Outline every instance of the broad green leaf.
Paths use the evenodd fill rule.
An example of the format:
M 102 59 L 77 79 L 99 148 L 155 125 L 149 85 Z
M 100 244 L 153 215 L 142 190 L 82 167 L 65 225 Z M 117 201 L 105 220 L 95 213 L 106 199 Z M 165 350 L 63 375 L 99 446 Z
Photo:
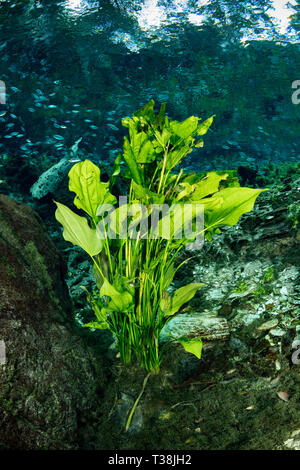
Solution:
M 206 120 L 202 123 L 199 124 L 197 130 L 197 135 L 201 136 L 206 134 L 209 128 L 213 122 L 214 116 L 212 116 Z
M 64 226 L 63 236 L 65 240 L 69 241 L 75 245 L 80 247 L 92 257 L 101 252 L 104 241 L 99 238 L 95 229 L 90 228 L 86 219 L 76 214 L 66 206 L 60 203 L 53 201 L 57 204 L 57 209 L 55 213 L 55 218 Z
M 143 107 L 134 114 L 135 117 L 142 117 L 146 120 L 151 122 L 154 118 L 155 115 L 154 108 L 155 103 L 153 99 L 150 100 L 150 101 L 146 103 Z
M 202 177 L 194 172 L 192 173 L 186 174 L 188 173 L 183 173 L 182 176 L 183 177 L 182 181 L 185 182 L 189 183 L 191 185 L 198 183 L 201 178 Z M 205 176 L 204 174 L 203 176 Z
M 143 178 L 141 169 L 138 164 L 135 158 L 135 156 L 131 147 L 130 143 L 126 137 L 124 137 L 124 143 L 123 147 L 124 153 L 124 159 L 127 164 L 131 174 L 131 176 L 136 183 L 142 185 L 143 183 Z
M 199 360 L 201 357 L 203 344 L 201 338 L 190 338 L 192 339 L 186 338 L 180 338 L 178 340 L 183 347 L 187 352 L 191 353 L 197 357 Z
M 117 310 L 125 313 L 132 304 L 133 302 L 133 297 L 125 290 L 123 290 L 123 292 L 118 291 L 114 286 L 109 283 L 107 279 L 104 279 L 103 285 L 102 286 L 100 290 L 100 295 L 101 297 L 106 296 L 110 297 Z
M 113 204 L 116 202 L 116 198 L 108 191 L 109 183 L 102 183 L 100 180 L 100 169 L 89 160 L 85 160 L 74 165 L 69 172 L 69 190 L 76 193 L 74 203 L 76 207 L 83 210 L 94 219 L 96 215 L 97 207 L 101 204 L 105 203 L 109 204 Z
M 138 153 L 136 157 L 137 162 L 142 164 L 146 163 L 150 163 L 154 161 L 156 157 L 156 153 L 152 143 L 148 138 L 146 135 L 146 139 L 144 139 L 141 143 L 141 145 Z
M 204 178 L 194 185 L 195 189 L 191 196 L 190 201 L 201 199 L 217 192 L 221 181 L 226 179 L 228 175 L 226 174 L 222 175 L 218 175 L 217 172 L 209 172 Z
M 205 216 L 205 226 L 213 227 L 217 227 L 221 225 L 228 225 L 232 226 L 237 223 L 241 215 L 252 210 L 256 199 L 262 192 L 268 189 L 255 189 L 243 187 L 234 187 L 232 188 L 226 188 L 220 191 L 214 196 L 205 200 L 197 201 L 205 204 L 204 210 Z
M 130 137 L 130 144 L 131 148 L 134 158 L 137 163 L 148 163 L 152 162 L 155 158 L 155 151 L 153 146 L 146 133 L 142 132 L 133 131 Z
M 192 283 L 180 288 L 176 290 L 173 296 L 169 301 L 169 305 L 167 309 L 165 309 L 165 302 L 161 302 L 160 306 L 165 315 L 165 316 L 169 316 L 173 315 L 178 312 L 182 305 L 192 299 L 196 293 L 198 289 L 205 285 L 202 283 Z
M 181 123 L 176 121 L 171 121 L 170 123 L 170 127 L 171 131 L 181 138 L 184 139 L 192 135 L 197 129 L 199 118 L 194 116 L 191 116 Z

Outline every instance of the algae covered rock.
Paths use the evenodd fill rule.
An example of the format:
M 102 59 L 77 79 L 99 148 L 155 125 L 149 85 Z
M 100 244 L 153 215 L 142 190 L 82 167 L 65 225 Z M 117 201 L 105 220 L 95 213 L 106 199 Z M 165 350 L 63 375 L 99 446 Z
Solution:
M 58 252 L 43 230 L 39 217 L 32 209 L 0 194 L 0 339 L 2 352 L 0 366 L 0 449 L 64 449 L 84 447 L 87 434 L 91 432 L 85 425 L 97 408 L 100 388 L 99 381 L 103 381 L 101 362 L 74 331 L 71 312 L 72 307 L 67 288 L 63 279 L 64 265 Z

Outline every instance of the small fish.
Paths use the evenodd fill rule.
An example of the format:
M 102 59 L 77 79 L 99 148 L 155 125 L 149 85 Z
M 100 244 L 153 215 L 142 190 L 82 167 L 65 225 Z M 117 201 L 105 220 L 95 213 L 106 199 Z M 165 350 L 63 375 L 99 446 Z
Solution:
M 54 123 L 54 127 L 61 129 L 63 129 L 67 128 L 67 126 L 61 125 L 57 123 Z
M 108 125 L 107 123 L 107 127 L 108 127 L 113 130 L 115 131 L 119 131 L 119 129 L 114 125 L 109 123 Z

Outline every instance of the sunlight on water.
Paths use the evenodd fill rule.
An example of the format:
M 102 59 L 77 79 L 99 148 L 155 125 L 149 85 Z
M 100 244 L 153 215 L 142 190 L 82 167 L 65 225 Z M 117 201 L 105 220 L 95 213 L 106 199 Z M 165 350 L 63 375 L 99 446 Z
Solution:
M 85 0 L 67 0 L 65 3 L 65 7 L 72 16 L 76 16 L 83 15 L 87 13 L 91 13 L 93 11 L 94 7 L 94 6 L 90 4 L 92 3 Z
M 162 21 L 166 18 L 166 14 L 162 8 L 158 4 L 158 0 L 146 0 L 143 7 L 138 15 L 138 22 L 141 28 L 146 30 L 155 27 L 159 27 Z
M 141 10 L 137 13 L 137 17 L 140 28 L 144 30 L 159 28 L 166 19 L 167 21 L 170 14 L 186 12 L 188 1 L 186 0 L 177 0 L 173 5 L 172 12 L 168 11 L 165 7 L 160 5 L 158 0 L 146 0 Z M 277 20 L 278 27 L 278 31 L 282 34 L 286 33 L 288 27 L 290 15 L 295 11 L 292 7 L 297 4 L 296 0 L 286 1 L 288 0 L 273 0 L 273 8 L 266 12 Z M 192 24 L 198 25 L 202 25 L 206 18 L 205 15 L 194 13 L 190 13 L 188 16 L 189 20 Z M 197 4 L 200 8 L 209 4 L 209 0 L 199 0 Z M 76 0 L 72 0 L 68 3 L 81 3 Z
M 286 33 L 288 27 L 289 21 L 290 16 L 293 14 L 294 10 L 292 7 L 296 5 L 298 1 L 294 0 L 289 0 L 291 1 L 283 0 L 273 0 L 273 4 L 274 10 L 269 11 L 270 16 L 272 16 L 276 18 L 278 22 L 279 29 L 282 34 Z
M 82 0 L 68 0 L 66 3 L 66 8 L 72 10 L 77 11 L 79 14 L 82 8 Z

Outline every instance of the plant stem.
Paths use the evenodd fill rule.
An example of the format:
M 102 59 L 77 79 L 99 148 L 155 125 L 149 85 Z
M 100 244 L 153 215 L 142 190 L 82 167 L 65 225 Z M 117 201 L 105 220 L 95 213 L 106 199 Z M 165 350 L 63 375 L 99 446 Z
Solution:
M 132 409 L 127 420 L 125 431 L 127 432 L 130 426 L 132 419 L 134 413 L 143 394 L 147 383 L 149 378 L 151 374 L 151 372 L 149 372 L 145 378 L 143 384 L 142 389 L 137 399 L 136 400 Z

